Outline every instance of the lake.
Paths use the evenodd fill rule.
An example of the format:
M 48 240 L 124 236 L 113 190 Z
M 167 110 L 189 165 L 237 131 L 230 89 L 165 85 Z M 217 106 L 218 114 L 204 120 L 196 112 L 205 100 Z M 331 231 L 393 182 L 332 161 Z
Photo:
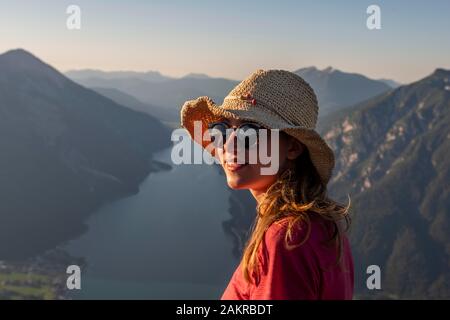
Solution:
M 138 194 L 108 204 L 93 214 L 87 222 L 89 228 L 87 232 L 78 238 L 69 242 L 64 248 L 72 255 L 86 258 L 87 265 L 83 268 L 81 278 L 81 290 L 72 293 L 73 299 L 219 299 L 239 261 L 232 254 L 232 239 L 223 232 L 222 222 L 230 218 L 229 209 L 229 190 L 224 176 L 220 174 L 217 166 L 205 165 L 173 165 L 170 158 L 171 148 L 162 151 L 155 155 L 153 159 L 172 165 L 172 170 L 151 173 L 141 185 Z

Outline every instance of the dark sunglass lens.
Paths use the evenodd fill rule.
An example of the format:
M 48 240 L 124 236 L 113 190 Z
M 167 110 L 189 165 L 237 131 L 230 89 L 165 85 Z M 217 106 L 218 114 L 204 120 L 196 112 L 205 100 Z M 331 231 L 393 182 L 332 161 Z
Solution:
M 211 140 L 213 143 L 215 147 L 222 147 L 225 141 L 227 126 L 225 123 L 214 123 L 209 125 L 210 134 L 211 136 Z

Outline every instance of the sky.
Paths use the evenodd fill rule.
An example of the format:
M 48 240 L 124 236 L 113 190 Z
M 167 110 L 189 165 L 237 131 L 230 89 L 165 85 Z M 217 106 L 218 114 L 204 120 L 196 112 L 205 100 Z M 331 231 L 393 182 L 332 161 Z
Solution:
M 16 48 L 24 48 L 61 71 L 84 68 L 107 70 L 158 71 L 165 75 L 179 77 L 189 73 L 204 73 L 210 76 L 240 80 L 258 68 L 295 70 L 304 67 L 315 66 L 321 69 L 330 66 L 344 71 L 361 73 L 372 78 L 387 78 L 406 83 L 417 80 L 429 74 L 438 67 L 450 69 L 450 0 L 418 1 L 394 0 L 386 1 L 364 0 L 292 1 L 284 0 L 270 1 L 158 0 L 39 0 L 0 0 L 0 53 Z M 366 25 L 367 16 L 366 9 L 371 4 L 377 4 L 381 10 L 381 30 L 369 30 Z M 81 10 L 81 30 L 70 30 L 65 26 L 68 15 L 65 11 L 69 5 L 78 5 Z

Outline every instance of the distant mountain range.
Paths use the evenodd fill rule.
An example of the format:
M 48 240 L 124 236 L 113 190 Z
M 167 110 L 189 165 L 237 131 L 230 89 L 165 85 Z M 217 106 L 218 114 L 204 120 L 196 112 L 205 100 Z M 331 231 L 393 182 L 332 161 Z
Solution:
M 221 103 L 228 92 L 239 82 L 222 78 L 213 78 L 203 74 L 192 73 L 180 78 L 172 78 L 164 76 L 156 72 L 107 72 L 88 70 L 69 71 L 65 74 L 75 81 L 85 86 L 93 88 L 119 103 L 132 106 L 137 104 L 135 100 L 139 100 L 139 110 L 148 110 L 149 114 L 154 115 L 162 120 L 175 123 L 179 123 L 179 111 L 183 103 L 187 100 L 192 99 L 205 95 L 209 96 L 217 103 Z M 362 75 L 344 72 L 330 68 L 319 70 L 315 66 L 294 71 L 308 81 L 317 93 L 320 105 L 320 117 L 339 109 L 362 101 L 394 88 L 386 84 L 390 80 L 372 80 Z M 391 81 L 392 86 L 396 84 Z
M 384 92 L 388 91 L 393 88 L 386 84 L 386 80 L 381 81 L 370 79 L 362 75 L 354 73 L 348 73 L 337 70 L 330 67 L 320 70 L 314 67 L 307 67 L 294 72 L 299 75 L 307 81 L 312 86 L 318 97 L 321 116 L 337 111 L 341 108 L 353 105 L 357 103 L 368 99 Z
M 148 109 L 151 115 L 154 111 L 152 106 L 154 106 L 168 110 L 174 110 L 177 116 L 170 120 L 179 123 L 179 111 L 186 100 L 193 99 L 203 95 L 208 95 L 216 101 L 222 101 L 225 96 L 237 83 L 236 81 L 220 78 L 211 78 L 202 74 L 189 74 L 184 77 L 175 79 L 166 77 L 164 81 L 153 81 L 145 77 L 146 73 L 140 75 L 133 74 L 129 75 L 129 72 L 119 72 L 113 73 L 113 76 L 107 77 L 102 72 L 97 75 L 83 71 L 76 72 L 68 72 L 67 76 L 84 86 L 97 89 L 102 88 L 115 89 L 133 97 L 145 104 L 149 105 Z M 121 78 L 116 76 L 123 73 Z M 169 113 L 174 111 L 168 111 Z
M 73 82 L 53 68 L 24 50 L 13 50 L 0 55 L 0 195 L 0 259 L 19 259 L 41 252 L 75 236 L 83 230 L 85 218 L 94 210 L 104 203 L 138 191 L 138 186 L 148 173 L 157 169 L 156 164 L 151 159 L 153 152 L 170 145 L 170 131 L 156 119 L 144 113 L 133 111 Z
M 356 298 L 374 298 L 413 299 L 440 298 L 448 299 L 450 295 L 450 157 L 450 70 L 438 69 L 422 80 L 395 89 L 351 107 L 343 108 L 323 118 L 319 130 L 336 153 L 336 167 L 328 188 L 332 197 L 346 203 L 348 193 L 351 197 L 353 222 L 350 234 L 355 261 L 356 281 Z M 246 239 L 249 225 L 252 221 L 246 214 L 255 211 L 256 203 L 248 192 L 233 191 L 230 203 L 232 218 L 224 223 L 224 228 L 235 240 L 235 253 L 239 255 Z M 382 290 L 373 292 L 366 288 L 366 268 L 372 264 L 380 266 L 382 273 Z
M 376 80 L 384 83 L 390 87 L 392 88 L 396 88 L 402 85 L 403 84 L 396 81 L 389 79 L 378 79 Z
M 119 90 L 112 88 L 108 88 L 94 87 L 90 88 L 102 95 L 114 101 L 119 104 L 129 108 L 140 112 L 144 112 L 156 118 L 166 124 L 172 127 L 179 127 L 179 111 L 173 108 L 167 108 L 155 106 L 148 104 L 144 103 L 136 98 Z
M 106 71 L 90 69 L 83 69 L 81 70 L 75 70 L 67 71 L 65 74 L 67 77 L 77 79 L 102 79 L 106 80 L 130 78 L 135 79 L 139 79 L 144 81 L 155 82 L 163 82 L 174 78 L 163 75 L 157 71 L 138 72 L 130 71 Z

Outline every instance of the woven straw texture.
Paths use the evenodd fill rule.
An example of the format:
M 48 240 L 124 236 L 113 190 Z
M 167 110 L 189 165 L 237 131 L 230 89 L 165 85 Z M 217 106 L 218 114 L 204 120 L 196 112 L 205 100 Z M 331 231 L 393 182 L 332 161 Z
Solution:
M 181 110 L 181 126 L 187 129 L 190 135 L 194 140 L 194 121 L 202 121 L 202 129 L 206 131 L 208 123 L 220 120 L 224 118 L 233 118 L 255 122 L 272 129 L 279 129 L 296 138 L 308 148 L 311 160 L 323 182 L 327 184 L 331 177 L 335 162 L 333 151 L 316 131 L 318 112 L 318 104 L 316 96 L 309 84 L 296 74 L 283 70 L 257 70 L 234 88 L 225 98 L 222 105 L 216 105 L 212 99 L 206 96 L 185 102 Z M 209 141 L 195 141 L 205 148 L 209 143 Z

